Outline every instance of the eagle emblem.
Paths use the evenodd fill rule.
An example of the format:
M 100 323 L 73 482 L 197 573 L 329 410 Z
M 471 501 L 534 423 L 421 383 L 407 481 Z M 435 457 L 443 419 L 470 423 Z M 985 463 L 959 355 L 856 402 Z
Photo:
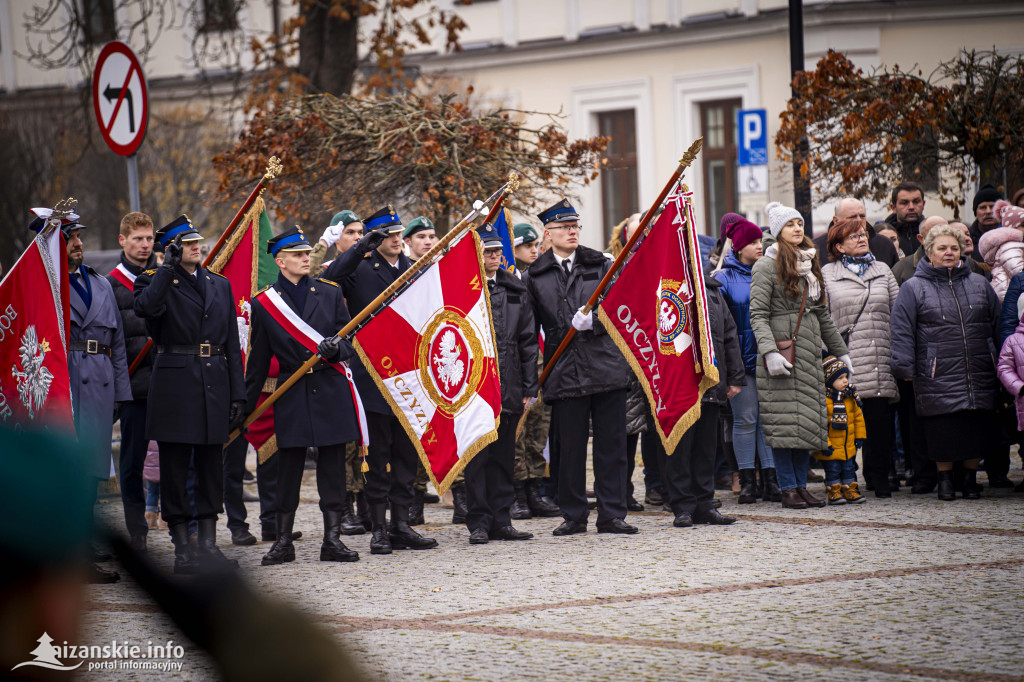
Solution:
M 44 365 L 45 355 L 50 349 L 47 340 L 39 341 L 36 330 L 34 325 L 30 325 L 26 330 L 22 338 L 19 350 L 21 365 L 21 372 L 16 365 L 12 367 L 12 376 L 16 378 L 19 397 L 22 404 L 27 410 L 30 419 L 34 419 L 36 413 L 41 410 L 47 398 L 54 376 Z
M 442 334 L 438 347 L 438 351 L 432 358 L 436 371 L 436 376 L 445 385 L 445 392 L 450 392 L 452 388 L 461 384 L 465 371 L 465 363 L 460 357 L 462 349 L 453 330 L 449 329 Z

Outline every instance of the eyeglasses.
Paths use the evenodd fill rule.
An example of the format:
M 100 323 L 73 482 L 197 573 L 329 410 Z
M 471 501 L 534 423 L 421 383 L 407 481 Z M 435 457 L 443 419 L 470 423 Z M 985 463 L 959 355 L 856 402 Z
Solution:
M 579 232 L 583 230 L 583 225 L 580 223 L 574 223 L 576 224 L 562 225 L 548 225 L 546 229 L 555 229 L 559 230 L 564 229 L 574 229 Z
M 854 235 L 849 235 L 848 239 L 858 242 L 863 241 L 868 241 L 868 235 L 865 231 Z

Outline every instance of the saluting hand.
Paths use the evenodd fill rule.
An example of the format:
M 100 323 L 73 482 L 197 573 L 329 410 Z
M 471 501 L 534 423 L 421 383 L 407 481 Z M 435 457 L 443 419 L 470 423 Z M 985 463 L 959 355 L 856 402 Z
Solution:
M 387 233 L 381 230 L 370 230 L 365 234 L 357 244 L 357 248 L 363 253 L 367 253 L 379 247 L 388 236 Z
M 164 260 L 162 266 L 170 269 L 181 263 L 183 248 L 181 242 L 181 237 L 179 236 L 166 246 L 164 250 Z

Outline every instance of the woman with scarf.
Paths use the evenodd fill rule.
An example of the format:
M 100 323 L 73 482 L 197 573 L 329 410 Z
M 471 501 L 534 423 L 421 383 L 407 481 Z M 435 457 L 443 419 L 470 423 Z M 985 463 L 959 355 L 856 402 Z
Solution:
M 825 502 L 811 495 L 805 487 L 810 451 L 827 449 L 828 427 L 824 398 L 824 376 L 821 361 L 821 349 L 823 345 L 849 368 L 851 377 L 856 377 L 856 367 L 847 355 L 847 348 L 829 314 L 826 304 L 826 294 L 816 250 L 811 239 L 804 234 L 802 216 L 794 209 L 772 201 L 766 208 L 771 234 L 776 240 L 752 267 L 750 321 L 758 347 L 757 383 L 760 411 L 768 445 L 772 447 L 783 506 L 796 509 L 824 506 Z
M 898 389 L 890 367 L 890 314 L 899 292 L 899 287 L 889 267 L 873 257 L 868 248 L 868 234 L 862 221 L 849 220 L 836 223 L 828 232 L 827 248 L 833 262 L 821 267 L 831 316 L 844 339 L 857 372 L 856 383 L 862 402 L 868 437 L 863 450 L 863 473 L 867 488 L 880 498 L 891 498 L 889 474 L 891 459 L 893 408 L 899 397 Z

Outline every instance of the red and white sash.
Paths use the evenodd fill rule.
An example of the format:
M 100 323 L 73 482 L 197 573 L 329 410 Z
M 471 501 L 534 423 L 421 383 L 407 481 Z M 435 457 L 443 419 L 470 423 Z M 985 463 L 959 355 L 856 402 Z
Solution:
M 109 274 L 124 286 L 130 291 L 133 291 L 134 284 L 137 276 L 126 268 L 123 263 L 119 263 Z
M 271 287 L 260 293 L 256 297 L 273 318 L 292 337 L 307 349 L 315 353 L 324 336 L 310 326 L 286 303 L 275 289 Z M 369 446 L 368 431 L 364 409 L 350 369 L 345 362 L 323 361 L 347 377 L 359 426 L 362 446 Z

